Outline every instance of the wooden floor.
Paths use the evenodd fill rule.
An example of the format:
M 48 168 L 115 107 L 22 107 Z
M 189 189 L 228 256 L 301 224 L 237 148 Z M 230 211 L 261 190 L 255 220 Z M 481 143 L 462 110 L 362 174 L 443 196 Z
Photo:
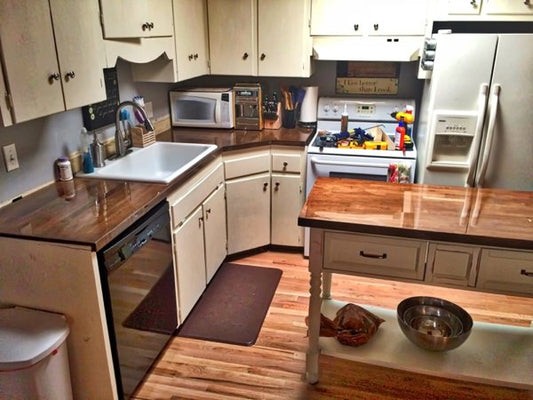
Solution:
M 305 320 L 309 303 L 307 261 L 299 254 L 267 252 L 234 261 L 244 264 L 280 268 L 283 275 L 256 344 L 250 347 L 237 346 L 175 337 L 170 343 L 132 398 L 136 400 L 278 399 L 289 400 L 311 399 L 345 400 L 366 399 L 378 400 L 407 399 L 434 400 L 512 400 L 533 399 L 532 392 L 437 378 L 368 365 L 321 355 L 321 375 L 319 384 L 309 386 L 303 379 L 307 344 Z M 533 319 L 533 300 L 508 296 L 483 294 L 464 291 L 346 276 L 334 276 L 332 290 L 335 299 L 395 309 L 399 301 L 410 296 L 426 293 L 455 302 L 467 309 L 475 320 L 489 322 L 507 322 L 528 327 Z

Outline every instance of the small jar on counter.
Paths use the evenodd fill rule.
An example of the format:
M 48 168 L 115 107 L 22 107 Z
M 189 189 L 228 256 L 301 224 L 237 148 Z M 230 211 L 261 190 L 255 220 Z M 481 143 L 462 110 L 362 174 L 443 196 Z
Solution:
M 60 181 L 68 181 L 73 179 L 73 176 L 71 164 L 68 158 L 64 156 L 60 157 L 59 157 L 57 161 L 58 175 Z

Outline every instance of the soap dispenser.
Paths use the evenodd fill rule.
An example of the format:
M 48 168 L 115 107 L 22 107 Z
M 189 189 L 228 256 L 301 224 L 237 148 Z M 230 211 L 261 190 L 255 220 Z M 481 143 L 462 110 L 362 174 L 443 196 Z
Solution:
M 91 152 L 93 160 L 94 167 L 100 168 L 105 166 L 105 150 L 103 145 L 99 139 L 98 141 L 97 132 L 93 130 L 93 143 L 91 143 Z

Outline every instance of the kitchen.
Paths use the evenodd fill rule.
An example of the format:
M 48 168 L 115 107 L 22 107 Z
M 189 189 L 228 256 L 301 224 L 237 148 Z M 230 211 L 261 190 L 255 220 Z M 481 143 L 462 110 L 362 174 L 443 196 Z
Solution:
M 3 172 L 0 177 L 2 192 L 0 202 L 7 203 L 20 195 L 46 185 L 54 179 L 52 163 L 60 155 L 67 154 L 78 149 L 80 145 L 79 131 L 83 124 L 79 109 L 75 109 L 47 117 L 28 121 L 2 129 L 1 145 L 15 143 L 19 156 L 20 168 L 9 173 Z M 138 83 L 134 81 L 132 72 L 128 63 L 118 60 L 118 76 L 121 100 L 130 99 L 140 93 L 152 104 L 154 116 L 153 120 L 156 121 L 168 114 L 168 90 L 176 86 L 164 83 Z M 285 78 L 247 77 L 247 81 L 260 82 L 266 90 L 292 84 L 304 86 L 319 85 L 321 95 L 335 95 L 336 61 L 315 61 L 315 73 L 309 78 Z M 416 99 L 419 105 L 423 82 L 417 79 L 418 61 L 401 62 L 399 80 L 400 82 L 398 96 Z M 184 82 L 187 86 L 232 85 L 239 80 L 235 77 L 221 76 L 201 77 Z

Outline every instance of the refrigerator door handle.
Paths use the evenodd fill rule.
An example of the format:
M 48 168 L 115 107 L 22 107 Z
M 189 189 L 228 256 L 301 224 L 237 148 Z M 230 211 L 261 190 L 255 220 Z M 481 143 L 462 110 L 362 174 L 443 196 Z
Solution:
M 481 84 L 478 99 L 478 113 L 476 125 L 474 133 L 474 140 L 473 147 L 476 153 L 471 155 L 470 163 L 465 183 L 465 187 L 473 187 L 474 183 L 475 172 L 476 162 L 478 160 L 479 148 L 479 142 L 481 137 L 483 125 L 484 117 L 486 110 L 487 105 L 488 91 L 489 87 L 487 83 Z
M 491 97 L 489 105 L 489 118 L 486 141 L 482 153 L 482 161 L 480 169 L 476 179 L 476 187 L 482 187 L 487 169 L 493 142 L 495 124 L 498 106 L 499 96 L 501 88 L 500 84 L 494 84 L 492 90 Z

